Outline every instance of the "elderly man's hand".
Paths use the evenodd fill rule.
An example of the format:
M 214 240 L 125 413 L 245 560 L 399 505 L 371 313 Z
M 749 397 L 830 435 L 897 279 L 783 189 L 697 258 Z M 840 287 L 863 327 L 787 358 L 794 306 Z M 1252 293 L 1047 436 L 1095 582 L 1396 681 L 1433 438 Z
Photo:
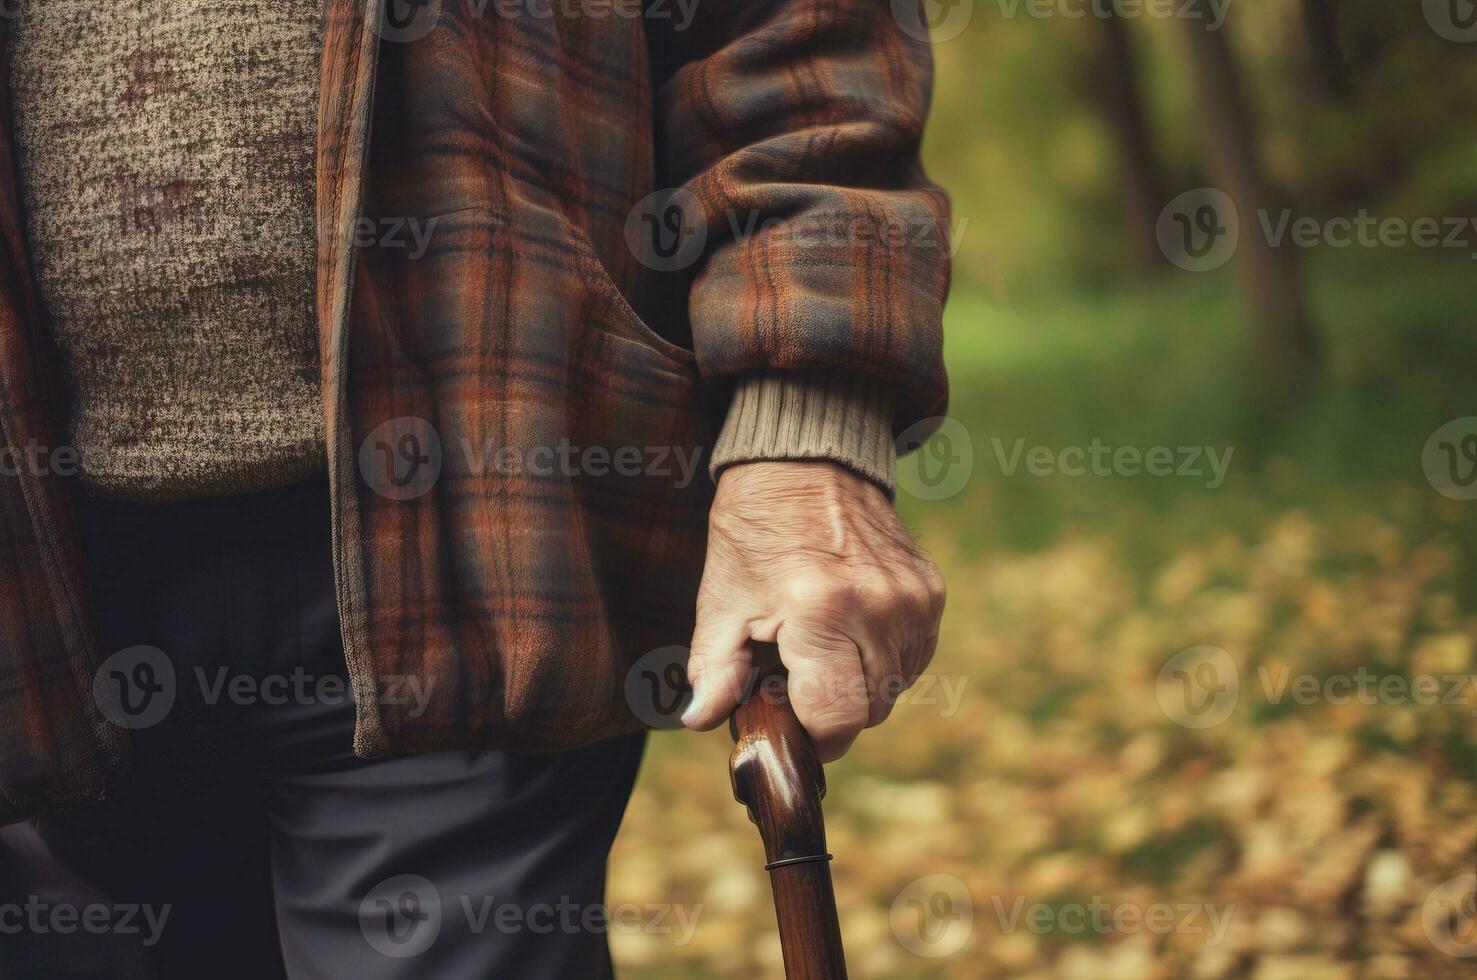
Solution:
M 913 544 L 886 495 L 878 487 L 841 466 L 826 462 L 764 462 L 737 464 L 722 471 L 710 517 L 710 540 L 697 606 L 697 623 L 688 670 L 695 697 L 681 719 L 687 727 L 707 731 L 725 720 L 738 705 L 752 665 L 754 642 L 776 643 L 790 675 L 790 700 L 824 762 L 842 756 L 862 729 L 884 721 L 898 695 L 916 680 L 935 652 L 945 589 L 936 565 Z

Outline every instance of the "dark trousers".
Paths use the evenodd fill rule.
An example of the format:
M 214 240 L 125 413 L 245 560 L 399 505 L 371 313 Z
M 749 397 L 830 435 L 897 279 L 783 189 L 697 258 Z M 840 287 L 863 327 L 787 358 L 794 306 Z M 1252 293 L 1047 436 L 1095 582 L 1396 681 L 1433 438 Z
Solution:
M 602 903 L 607 855 L 634 782 L 645 736 L 630 736 L 559 754 L 449 752 L 388 760 L 356 760 L 351 747 L 354 713 L 336 619 L 326 487 L 309 483 L 273 493 L 166 505 L 89 502 L 83 524 L 99 596 L 105 652 L 122 651 L 101 670 L 100 699 L 134 734 L 138 767 L 130 781 L 104 803 L 36 825 L 56 864 L 57 880 L 79 882 L 77 902 L 102 900 L 117 920 L 131 912 L 135 935 L 112 927 L 99 936 L 45 926 L 28 928 L 11 955 L 30 958 L 17 975 L 34 978 L 159 976 L 164 980 L 373 978 L 595 978 L 611 976 Z

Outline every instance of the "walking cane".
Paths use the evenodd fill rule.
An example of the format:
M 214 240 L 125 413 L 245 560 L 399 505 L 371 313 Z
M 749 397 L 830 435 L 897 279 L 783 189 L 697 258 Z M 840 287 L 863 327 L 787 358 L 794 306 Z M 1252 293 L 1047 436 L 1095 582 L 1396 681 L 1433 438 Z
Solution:
M 729 764 L 736 799 L 745 806 L 762 837 L 774 898 L 787 980 L 846 980 L 846 970 L 825 839 L 821 800 L 826 791 L 822 766 L 788 699 L 786 675 L 782 668 L 773 668 L 760 675 L 755 692 L 734 712 L 729 726 L 736 743 Z

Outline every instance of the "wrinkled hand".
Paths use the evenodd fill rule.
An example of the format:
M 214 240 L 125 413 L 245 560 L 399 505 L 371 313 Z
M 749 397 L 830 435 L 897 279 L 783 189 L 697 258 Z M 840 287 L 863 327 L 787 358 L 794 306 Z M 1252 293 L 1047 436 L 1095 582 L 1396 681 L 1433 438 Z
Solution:
M 688 728 L 708 730 L 727 719 L 740 701 L 754 660 L 754 643 L 776 643 L 789 676 L 790 701 L 824 762 L 843 756 L 861 730 L 884 721 L 898 695 L 912 684 L 933 657 L 945 595 L 943 581 L 934 563 L 914 545 L 886 496 L 877 486 L 839 465 L 826 462 L 755 462 L 731 466 L 721 473 L 710 517 L 708 553 L 697 603 L 697 622 L 688 669 L 695 697 L 681 719 Z

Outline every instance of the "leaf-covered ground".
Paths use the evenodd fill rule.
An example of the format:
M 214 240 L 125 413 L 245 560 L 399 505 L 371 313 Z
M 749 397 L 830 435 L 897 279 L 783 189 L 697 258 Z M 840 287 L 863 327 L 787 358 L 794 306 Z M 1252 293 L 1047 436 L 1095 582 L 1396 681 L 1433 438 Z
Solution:
M 852 974 L 857 977 L 1335 980 L 1472 976 L 1477 934 L 1463 899 L 1477 855 L 1474 721 L 1477 620 L 1459 607 L 1453 588 L 1460 569 L 1448 550 L 1404 540 L 1396 527 L 1369 519 L 1331 528 L 1293 511 L 1244 537 L 1220 535 L 1187 548 L 1148 577 L 1126 573 L 1108 540 L 1080 541 L 1033 553 L 973 561 L 942 553 L 954 589 L 932 694 L 904 706 L 832 770 L 827 815 L 837 889 Z M 776 977 L 782 975 L 758 837 L 727 790 L 725 735 L 658 736 L 613 858 L 611 903 L 676 903 L 695 924 L 689 935 L 652 928 L 614 934 L 616 955 L 626 977 Z M 1180 724 L 1176 687 L 1159 676 L 1173 654 L 1193 646 L 1217 646 L 1234 662 L 1235 701 L 1225 720 L 1204 729 Z M 904 895 L 912 881 L 943 874 L 963 882 L 929 885 Z M 1412 680 L 1424 675 L 1442 682 L 1428 691 Z

